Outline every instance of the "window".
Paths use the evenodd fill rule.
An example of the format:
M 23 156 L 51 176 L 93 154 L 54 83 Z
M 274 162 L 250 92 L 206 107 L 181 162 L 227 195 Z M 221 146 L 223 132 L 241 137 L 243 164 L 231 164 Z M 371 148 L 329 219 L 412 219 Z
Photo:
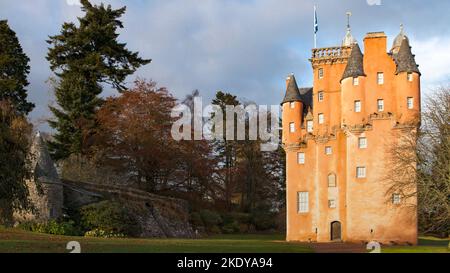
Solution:
M 361 101 L 357 100 L 354 102 L 354 106 L 355 112 L 359 113 L 360 111 L 361 113 Z
M 293 109 L 295 108 L 295 102 L 290 102 L 290 108 Z
M 414 99 L 412 97 L 408 97 L 407 100 L 407 108 L 409 109 L 413 109 L 414 105 Z
M 367 138 L 363 137 L 360 137 L 358 140 L 358 145 L 359 149 L 366 149 L 367 147 Z
M 290 129 L 289 129 L 291 133 L 294 133 L 295 131 L 295 123 L 290 123 L 289 126 Z
M 377 74 L 377 83 L 380 85 L 384 84 L 384 73 L 380 72 L 378 73 Z
M 408 74 L 407 72 L 407 80 L 410 82 L 414 81 L 413 80 L 413 75 L 410 71 Z
M 364 167 L 358 167 L 357 166 L 356 171 L 357 178 L 365 178 L 366 176 L 366 168 Z
M 324 114 L 320 113 L 318 116 L 318 122 L 319 124 L 323 124 L 324 122 Z
M 354 86 L 358 86 L 359 84 L 359 78 L 358 77 L 354 77 L 353 80 L 353 84 Z
M 335 174 L 332 174 L 328 175 L 328 187 L 336 187 L 337 185 L 336 180 L 336 176 Z
M 332 153 L 332 147 L 330 146 L 326 146 L 325 149 L 325 154 L 327 155 L 331 155 Z
M 307 132 L 312 133 L 313 131 L 313 121 L 309 120 L 311 121 L 307 121 Z
M 321 90 L 318 94 L 318 101 L 320 102 L 324 101 L 324 92 L 322 91 Z
M 322 79 L 324 75 L 324 73 L 323 68 L 319 68 L 318 73 L 319 80 L 320 79 Z
M 297 154 L 298 158 L 298 164 L 305 164 L 305 153 L 299 153 Z
M 308 192 L 298 192 L 298 213 L 307 213 L 309 210 L 309 196 Z
M 384 100 L 380 99 L 377 101 L 377 106 L 378 112 L 383 112 L 384 110 Z
M 392 199 L 392 203 L 396 205 L 400 204 L 401 202 L 401 195 L 399 194 L 393 194 Z
M 328 201 L 328 204 L 329 208 L 336 208 L 336 200 L 332 199 Z

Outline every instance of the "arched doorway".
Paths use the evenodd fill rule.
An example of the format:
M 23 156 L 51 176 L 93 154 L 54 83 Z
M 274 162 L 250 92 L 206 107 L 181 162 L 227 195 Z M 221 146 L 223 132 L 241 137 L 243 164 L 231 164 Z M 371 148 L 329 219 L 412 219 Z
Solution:
M 337 241 L 342 239 L 341 236 L 341 223 L 338 221 L 336 221 L 331 223 L 331 241 Z

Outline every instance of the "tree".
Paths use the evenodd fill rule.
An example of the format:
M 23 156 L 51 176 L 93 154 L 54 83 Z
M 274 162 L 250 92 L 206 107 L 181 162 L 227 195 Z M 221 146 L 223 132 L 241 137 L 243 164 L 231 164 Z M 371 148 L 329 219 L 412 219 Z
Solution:
M 414 127 L 405 127 L 393 137 L 394 141 L 389 148 L 390 161 L 385 180 L 389 186 L 386 194 L 390 198 L 394 193 L 400 194 L 405 203 L 410 205 L 413 211 L 418 213 L 419 230 L 424 233 L 431 233 L 448 235 L 450 228 L 450 92 L 449 88 L 441 88 L 427 98 L 424 112 L 422 114 L 422 125 L 419 131 Z M 417 198 L 417 203 L 408 201 Z
M 155 82 L 148 82 L 137 80 L 134 88 L 128 91 L 123 91 L 119 97 L 108 98 L 97 114 L 98 127 L 94 133 L 92 151 L 100 154 L 101 163 L 111 167 L 120 172 L 129 174 L 130 180 L 141 188 L 153 192 L 167 190 L 172 177 L 177 175 L 176 163 L 179 158 L 179 154 L 176 143 L 171 136 L 171 128 L 173 120 L 170 115 L 172 109 L 175 105 L 175 100 L 165 88 L 157 88 Z
M 226 138 L 222 140 L 218 139 L 213 141 L 214 150 L 218 158 L 219 165 L 216 179 L 218 179 L 222 185 L 223 196 L 227 208 L 231 209 L 232 204 L 231 203 L 233 195 L 238 187 L 237 188 L 235 177 L 237 170 L 236 166 L 237 158 L 237 141 L 233 140 L 227 140 Z M 240 104 L 237 97 L 229 93 L 225 93 L 221 91 L 216 93 L 216 96 L 211 103 L 220 107 L 223 113 L 226 112 L 226 106 L 236 106 Z M 224 114 L 223 117 L 223 130 L 222 135 L 226 137 L 226 115 Z M 212 129 L 213 134 L 217 134 L 215 126 Z M 236 128 L 237 121 L 237 117 L 234 123 Z M 212 117 L 214 119 L 214 113 Z
M 7 100 L 13 105 L 16 112 L 20 114 L 26 115 L 33 110 L 34 104 L 27 101 L 27 90 L 25 89 L 29 84 L 27 80 L 27 77 L 30 71 L 30 68 L 28 64 L 30 60 L 24 52 L 14 31 L 10 29 L 6 20 L 0 20 L 0 97 L 0 101 Z
M 94 117 L 96 111 L 103 101 L 99 97 L 102 91 L 102 84 L 108 84 L 120 91 L 125 90 L 124 82 L 127 77 L 135 72 L 141 66 L 149 63 L 152 61 L 140 58 L 137 52 L 132 52 L 127 49 L 125 43 L 118 42 L 118 29 L 124 26 L 119 19 L 126 11 L 125 7 L 115 10 L 111 6 L 93 5 L 87 0 L 81 0 L 82 10 L 86 14 L 78 19 L 79 25 L 72 23 L 64 23 L 60 34 L 52 37 L 47 41 L 51 46 L 48 52 L 47 59 L 50 63 L 52 70 L 58 78 L 55 88 L 56 101 L 59 107 L 49 107 L 56 119 L 49 121 L 50 126 L 58 131 L 49 145 L 50 151 L 55 160 L 68 158 L 72 154 L 84 154 L 87 147 L 83 147 L 86 138 L 90 137 L 95 126 Z
M 32 208 L 29 199 L 28 189 L 25 181 L 29 176 L 29 172 L 27 164 L 27 159 L 29 148 L 29 137 L 31 133 L 31 126 L 23 116 L 17 114 L 15 105 L 6 101 L 0 101 L 0 224 L 9 224 L 12 219 L 12 213 L 16 210 L 28 210 Z

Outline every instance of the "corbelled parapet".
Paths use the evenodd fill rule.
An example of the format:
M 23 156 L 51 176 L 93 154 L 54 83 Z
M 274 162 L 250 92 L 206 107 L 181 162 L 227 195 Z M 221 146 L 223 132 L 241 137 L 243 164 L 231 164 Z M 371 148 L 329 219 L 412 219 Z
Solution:
M 315 67 L 322 64 L 340 63 L 344 63 L 347 62 L 347 61 L 350 56 L 352 48 L 352 46 L 342 46 L 338 47 L 332 47 L 320 48 L 312 49 L 312 56 L 310 60 L 314 68 Z

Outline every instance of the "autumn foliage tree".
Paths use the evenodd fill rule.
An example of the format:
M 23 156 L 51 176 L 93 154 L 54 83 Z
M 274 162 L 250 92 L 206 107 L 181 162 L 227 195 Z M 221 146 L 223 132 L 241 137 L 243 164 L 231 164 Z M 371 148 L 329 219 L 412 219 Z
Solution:
M 166 188 L 170 175 L 174 170 L 174 163 L 177 159 L 175 146 L 171 136 L 172 119 L 170 116 L 171 110 L 175 105 L 175 100 L 165 88 L 157 88 L 155 82 L 146 82 L 138 79 L 134 88 L 123 92 L 120 96 L 108 98 L 98 112 L 96 118 L 98 125 L 93 138 L 94 151 L 102 154 L 101 162 L 119 171 L 126 172 L 138 186 L 153 192 Z

